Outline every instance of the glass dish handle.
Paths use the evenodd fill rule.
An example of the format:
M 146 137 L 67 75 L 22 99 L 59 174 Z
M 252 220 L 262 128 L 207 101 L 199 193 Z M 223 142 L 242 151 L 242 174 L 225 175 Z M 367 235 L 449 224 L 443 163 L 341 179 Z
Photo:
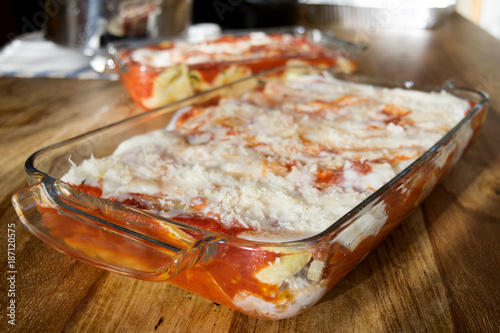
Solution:
M 87 195 L 87 202 L 82 201 L 78 196 L 80 192 L 76 191 L 70 186 L 62 182 L 43 181 L 14 194 L 12 200 L 15 209 L 24 226 L 37 237 L 52 247 L 75 258 L 113 272 L 148 280 L 157 281 L 168 280 L 195 264 L 208 261 L 216 252 L 217 245 L 225 239 L 213 237 L 199 230 L 156 219 L 146 213 L 138 216 L 137 211 L 129 212 L 127 208 L 119 208 L 99 205 L 100 198 L 94 198 Z

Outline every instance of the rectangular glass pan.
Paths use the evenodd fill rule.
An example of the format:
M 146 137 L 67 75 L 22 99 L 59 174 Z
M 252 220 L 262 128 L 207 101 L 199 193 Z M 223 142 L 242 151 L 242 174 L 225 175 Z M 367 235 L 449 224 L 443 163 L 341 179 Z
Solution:
M 251 241 L 220 233 L 209 231 L 77 191 L 59 179 L 75 164 L 93 156 L 97 158 L 110 155 L 119 144 L 130 137 L 166 127 L 175 111 L 189 105 L 208 105 L 222 96 L 240 96 L 274 79 L 286 69 L 281 68 L 244 79 L 123 121 L 38 151 L 27 160 L 25 167 L 30 187 L 19 191 L 13 197 L 13 204 L 22 222 L 28 230 L 54 248 L 73 257 L 110 271 L 152 281 L 167 281 L 186 290 L 249 315 L 269 319 L 279 319 L 293 316 L 312 306 L 331 288 L 350 271 L 416 208 L 457 162 L 476 137 L 486 115 L 488 99 L 483 93 L 465 88 L 454 87 L 450 84 L 442 86 L 421 86 L 414 83 L 358 76 L 346 76 L 314 68 L 294 68 L 304 74 L 334 75 L 339 79 L 378 86 L 427 91 L 445 91 L 469 101 L 474 105 L 463 120 L 432 147 L 394 178 L 355 207 L 324 231 L 312 237 L 291 242 L 274 243 Z
M 304 51 L 296 41 L 284 54 L 276 55 L 259 55 L 260 44 L 252 48 L 252 56 L 236 55 L 229 60 L 201 60 L 195 63 L 191 63 L 187 60 L 182 63 L 168 66 L 161 66 L 146 64 L 132 60 L 131 53 L 137 50 L 152 49 L 156 50 L 165 48 L 176 41 L 121 41 L 108 45 L 107 52 L 108 64 L 112 63 L 113 71 L 118 72 L 123 85 L 134 102 L 149 110 L 192 95 L 201 91 L 205 91 L 272 68 L 291 64 L 310 65 L 332 68 L 345 73 L 353 73 L 357 67 L 357 60 L 364 46 L 346 41 L 319 30 L 300 27 L 282 27 L 256 31 L 254 30 L 225 31 L 220 38 L 237 37 L 246 36 L 251 33 L 261 32 L 271 35 L 290 35 L 296 38 L 305 40 L 313 47 L 308 51 Z M 196 58 L 199 51 L 191 49 L 189 58 Z M 283 45 L 289 45 L 291 41 L 284 41 Z M 321 52 L 313 48 L 322 47 Z

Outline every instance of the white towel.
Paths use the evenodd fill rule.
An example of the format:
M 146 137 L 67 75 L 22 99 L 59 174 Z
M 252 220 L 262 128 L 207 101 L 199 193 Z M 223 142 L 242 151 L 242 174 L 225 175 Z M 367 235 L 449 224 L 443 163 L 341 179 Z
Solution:
M 117 74 L 100 74 L 94 71 L 90 66 L 89 61 L 92 59 L 76 50 L 60 46 L 51 41 L 46 40 L 41 32 L 35 32 L 20 36 L 11 42 L 2 49 L 0 53 L 0 76 L 17 77 L 38 77 L 61 78 L 90 79 L 98 79 L 115 80 L 118 78 Z

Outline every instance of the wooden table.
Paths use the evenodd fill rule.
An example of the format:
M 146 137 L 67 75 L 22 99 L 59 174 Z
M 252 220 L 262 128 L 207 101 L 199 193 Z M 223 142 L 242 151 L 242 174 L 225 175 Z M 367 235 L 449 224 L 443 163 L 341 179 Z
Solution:
M 360 332 L 414 331 L 445 332 L 453 331 L 500 332 L 500 66 L 500 42 L 456 14 L 446 25 L 431 31 L 384 31 L 379 29 L 362 31 L 336 31 L 346 38 L 369 41 L 369 47 L 360 60 L 360 73 L 437 84 L 453 77 L 458 84 L 481 89 L 491 94 L 491 107 L 478 141 L 444 181 L 416 211 L 383 243 L 316 305 L 306 312 L 288 320 L 268 321 L 251 318 L 164 283 L 145 282 L 103 271 L 60 254 L 30 234 L 20 223 L 11 204 L 11 196 L 16 190 L 27 187 L 22 164 L 32 152 L 48 145 L 140 112 L 130 101 L 118 82 L 4 78 L 0 79 L 0 176 L 2 187 L 0 202 L 2 223 L 0 227 L 3 279 L 0 288 L 2 314 L 0 323 L 10 331 L 29 332 L 87 331 L 92 332 L 339 332 L 351 331 Z M 16 326 L 9 325 L 6 310 L 9 302 L 7 277 L 7 225 L 15 222 L 15 286 Z

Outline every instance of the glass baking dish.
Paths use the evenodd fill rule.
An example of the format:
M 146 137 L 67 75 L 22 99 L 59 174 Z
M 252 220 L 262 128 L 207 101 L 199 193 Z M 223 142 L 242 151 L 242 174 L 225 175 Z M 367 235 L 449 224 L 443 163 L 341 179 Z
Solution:
M 276 69 L 220 87 L 43 149 L 33 154 L 27 161 L 25 167 L 30 187 L 19 191 L 13 197 L 13 204 L 22 222 L 29 231 L 54 248 L 77 259 L 116 273 L 152 281 L 165 281 L 215 302 L 252 316 L 269 319 L 280 319 L 293 316 L 311 307 L 330 289 L 349 272 L 417 207 L 452 168 L 475 139 L 486 115 L 488 99 L 484 93 L 466 88 L 455 87 L 450 83 L 440 86 L 418 85 L 410 81 L 403 82 L 352 75 L 344 75 L 321 69 L 300 67 Z M 133 136 L 166 127 L 176 110 L 192 105 L 209 105 L 223 96 L 240 96 L 261 86 L 285 70 L 300 74 L 334 75 L 338 79 L 377 86 L 424 91 L 445 91 L 469 101 L 472 106 L 466 116 L 438 142 L 395 177 L 318 235 L 291 242 L 258 242 L 207 230 L 80 192 L 59 179 L 73 165 L 93 156 L 97 158 L 110 155 L 121 142 Z M 260 275 L 259 280 L 254 276 L 257 267 Z
M 270 56 L 259 54 L 259 44 L 253 48 L 251 56 L 238 55 L 237 59 L 227 60 L 215 60 L 178 64 L 170 66 L 156 66 L 142 63 L 132 59 L 131 55 L 133 51 L 146 49 L 157 50 L 165 50 L 174 46 L 177 41 L 119 41 L 108 45 L 106 54 L 108 73 L 111 65 L 111 71 L 118 73 L 122 83 L 132 100 L 147 110 L 153 109 L 192 95 L 201 91 L 205 91 L 272 68 L 288 65 L 311 65 L 319 67 L 332 68 L 338 71 L 350 74 L 357 69 L 357 60 L 365 46 L 346 41 L 317 29 L 307 29 L 303 27 L 284 27 L 280 28 L 264 29 L 257 31 L 253 30 L 225 31 L 219 38 L 238 37 L 247 36 L 252 33 L 264 33 L 268 35 L 290 35 L 295 38 L 295 42 L 285 41 L 284 45 L 290 44 L 294 46 L 284 54 Z M 297 44 L 297 40 L 304 40 L 315 48 L 306 52 Z M 196 58 L 198 51 L 191 51 L 190 57 Z M 204 41 L 198 41 L 193 44 L 204 44 Z

